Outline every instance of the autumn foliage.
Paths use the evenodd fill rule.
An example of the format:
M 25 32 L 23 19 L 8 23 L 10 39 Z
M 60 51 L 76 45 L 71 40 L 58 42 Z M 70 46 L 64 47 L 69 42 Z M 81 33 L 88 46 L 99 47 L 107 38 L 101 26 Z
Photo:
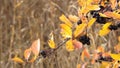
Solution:
M 29 15 L 27 18 L 28 22 L 38 22 L 36 23 L 29 23 L 29 27 L 25 26 L 27 27 L 21 26 L 24 24 L 19 23 L 20 26 L 18 28 L 20 29 L 15 29 L 15 21 L 14 24 L 11 24 L 11 31 L 10 45 L 9 56 L 8 61 L 13 63 L 14 64 L 19 64 L 23 66 L 23 67 L 28 65 L 29 67 L 29 64 L 33 64 L 33 67 L 30 68 L 39 67 L 40 65 L 44 65 L 40 67 L 43 68 L 93 68 L 119 68 L 120 66 L 120 1 L 118 0 L 76 0 L 78 1 L 71 0 L 70 2 L 68 1 L 69 2 L 71 6 L 64 9 L 62 7 L 61 8 L 59 3 L 57 4 L 58 1 L 50 1 L 49 0 L 50 4 L 44 7 L 48 9 L 43 9 L 43 16 L 42 14 L 37 12 L 38 8 L 34 10 L 31 9 L 32 6 L 25 11 L 28 12 L 32 10 L 30 18 Z M 22 19 L 22 16 L 17 16 L 17 9 L 21 9 L 25 7 L 19 7 L 25 4 L 27 2 L 23 0 L 19 1 L 21 2 L 15 2 L 13 6 L 13 21 L 14 19 L 17 23 L 18 22 L 25 19 Z M 26 42 L 23 47 L 13 47 L 18 49 L 21 50 L 17 52 L 17 49 L 12 49 L 12 48 L 15 43 L 15 38 L 18 36 L 20 38 L 25 38 L 29 37 L 29 39 L 30 40 L 23 41 L 23 39 L 21 39 L 22 42 Z M 25 33 L 24 31 L 27 31 L 29 30 L 26 35 L 21 35 Z M 64 3 L 60 0 L 59 2 L 63 5 Z M 39 23 L 39 16 L 41 18 L 42 18 Z M 65 4 L 64 6 L 69 6 L 69 4 Z M 66 11 L 67 8 L 69 8 L 69 11 Z M 10 63 L 5 64 L 9 66 Z M 57 17 L 57 20 L 53 20 L 51 19 L 56 19 Z M 37 2 L 34 4 L 38 5 Z M 48 3 L 49 2 L 43 1 L 44 2 Z M 18 35 L 16 33 L 18 30 Z M 63 0 L 63 1 L 67 1 L 68 0 Z M 49 20 L 48 18 L 47 16 L 49 16 Z M 20 44 L 20 42 L 17 43 Z M 40 16 L 38 15 L 41 14 Z M 33 19 L 35 20 L 30 20 Z M 29 36 L 28 35 L 29 32 Z

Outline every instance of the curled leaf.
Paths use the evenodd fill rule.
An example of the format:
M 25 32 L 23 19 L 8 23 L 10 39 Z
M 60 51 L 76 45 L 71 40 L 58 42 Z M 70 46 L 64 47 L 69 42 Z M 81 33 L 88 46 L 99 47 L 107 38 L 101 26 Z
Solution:
M 51 49 L 52 48 L 56 48 L 55 42 L 53 40 L 49 40 L 48 43 Z
M 48 43 L 51 49 L 52 48 L 56 48 L 56 46 L 54 40 L 53 32 L 51 32 L 49 36 L 50 36 L 50 41 L 49 39 Z
M 30 48 L 31 48 L 31 50 L 35 56 L 38 56 L 40 51 L 40 39 L 36 39 L 38 40 L 35 40 L 32 44 Z

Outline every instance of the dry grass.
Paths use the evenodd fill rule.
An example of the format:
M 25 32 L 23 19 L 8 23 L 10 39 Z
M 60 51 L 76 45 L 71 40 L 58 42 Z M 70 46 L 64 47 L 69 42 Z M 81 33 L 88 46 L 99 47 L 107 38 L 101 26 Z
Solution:
M 22 59 L 24 50 L 30 46 L 32 42 L 38 38 L 40 38 L 41 42 L 41 50 L 46 49 L 48 49 L 47 40 L 48 40 L 48 36 L 51 31 L 54 31 L 56 43 L 58 43 L 61 39 L 61 37 L 59 33 L 59 24 L 61 23 L 59 19 L 58 19 L 61 14 L 64 13 L 67 15 L 68 14 L 77 14 L 77 1 L 75 0 L 0 0 L 0 64 L 1 68 L 76 68 L 76 65 L 80 63 L 84 63 L 80 61 L 80 52 L 82 52 L 78 50 L 70 53 L 66 51 L 65 46 L 64 46 L 57 50 L 57 52 L 51 56 L 47 58 L 42 60 L 41 62 L 37 64 L 33 63 L 32 64 L 28 63 L 29 64 L 23 65 L 19 64 L 12 61 L 11 60 L 13 54 L 18 54 Z M 103 40 L 103 38 L 99 38 L 96 34 L 94 30 L 95 27 L 92 28 L 94 29 L 90 31 L 92 35 L 90 35 L 92 39 L 92 44 L 90 45 L 94 45 L 92 47 L 88 47 L 91 51 L 93 47 L 96 48 L 96 46 L 100 45 L 104 41 L 99 41 L 99 40 Z M 114 41 L 113 38 L 116 39 L 117 36 L 120 35 L 117 31 L 116 32 L 112 32 L 108 37 L 105 38 L 109 38 L 108 43 L 107 43 L 110 47 L 111 49 L 111 45 L 115 45 L 117 43 L 115 39 Z M 99 63 L 98 65 L 96 62 L 96 65 L 88 65 L 88 67 L 86 68 L 98 68 Z M 89 60 L 86 61 L 89 62 Z M 95 40 L 96 38 L 97 40 Z

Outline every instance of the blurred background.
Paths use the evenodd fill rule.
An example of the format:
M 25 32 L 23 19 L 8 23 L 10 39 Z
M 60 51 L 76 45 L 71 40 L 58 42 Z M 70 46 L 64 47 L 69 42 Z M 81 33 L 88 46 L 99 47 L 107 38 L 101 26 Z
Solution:
M 47 44 L 48 39 L 48 35 L 49 35 L 51 31 L 54 31 L 56 43 L 57 43 L 60 41 L 59 26 L 60 22 L 59 17 L 62 13 L 72 13 L 77 14 L 76 5 L 77 7 L 77 1 L 75 0 L 0 0 L 0 64 L 1 68 L 72 68 L 76 67 L 77 60 L 73 61 L 76 57 L 72 56 L 74 57 L 71 56 L 67 57 L 68 53 L 69 54 L 65 49 L 65 47 L 61 48 L 62 50 L 58 49 L 59 53 L 57 56 L 57 54 L 45 59 L 40 63 L 36 65 L 35 63 L 24 65 L 22 65 L 18 63 L 13 62 L 11 59 L 13 56 L 11 55 L 15 55 L 17 54 L 20 58 L 24 59 L 23 54 L 24 50 L 30 47 L 33 41 L 39 38 L 40 38 L 41 44 L 41 50 L 46 49 L 50 48 L 49 47 Z M 72 59 L 70 59 L 70 57 L 74 58 Z M 77 56 L 77 53 L 76 54 Z
M 77 50 L 73 52 L 70 52 L 66 51 L 65 46 L 64 46 L 57 50 L 57 52 L 51 56 L 46 58 L 47 59 L 40 60 L 42 61 L 37 64 L 35 63 L 29 63 L 25 65 L 13 62 L 11 59 L 13 56 L 17 54 L 20 58 L 24 59 L 23 54 L 24 50 L 30 47 L 33 41 L 39 38 L 40 38 L 41 44 L 41 50 L 45 49 L 49 49 L 49 47 L 47 43 L 49 37 L 48 37 L 50 33 L 51 32 L 53 31 L 55 35 L 55 42 L 58 43 L 61 41 L 60 29 L 59 24 L 62 22 L 59 20 L 59 16 L 64 13 L 65 14 L 72 14 L 77 15 L 77 11 L 78 7 L 77 0 L 0 0 L 0 67 L 3 68 L 76 68 L 77 63 L 78 64 L 82 64 L 82 62 L 80 60 L 80 50 Z M 99 64 L 93 65 L 89 65 L 89 63 L 87 68 L 98 68 L 99 66 Z M 110 42 L 111 42 L 112 38 L 116 38 L 116 34 L 112 33 L 111 35 L 114 37 L 111 37 Z M 112 41 L 112 42 L 117 43 L 116 40 Z M 95 43 L 91 45 L 97 44 L 96 45 L 100 43 Z M 92 34 L 95 35 L 95 33 Z M 97 37 L 92 37 L 95 38 Z M 100 39 L 96 40 L 97 41 Z M 90 60 L 85 60 L 88 61 Z

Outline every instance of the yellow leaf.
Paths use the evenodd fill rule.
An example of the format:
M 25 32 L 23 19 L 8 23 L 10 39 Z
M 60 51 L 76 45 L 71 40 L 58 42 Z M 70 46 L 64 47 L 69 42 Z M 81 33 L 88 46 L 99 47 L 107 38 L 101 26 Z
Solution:
M 88 23 L 88 28 L 89 28 L 93 25 L 96 20 L 96 18 L 92 18 Z
M 71 39 L 67 41 L 66 44 L 66 49 L 69 51 L 73 51 L 74 50 L 74 46 L 72 42 L 72 39 Z
M 49 36 L 50 37 L 50 41 L 49 39 L 48 43 L 51 49 L 52 48 L 56 48 L 56 46 L 54 40 L 53 32 L 51 32 Z
M 99 10 L 100 9 L 99 5 L 89 5 L 87 8 L 90 10 Z
M 86 8 L 86 6 L 81 8 L 80 12 L 86 15 L 89 11 L 94 10 L 99 10 L 100 9 L 98 5 L 88 5 Z
M 86 23 L 83 23 L 77 26 L 75 31 L 74 32 L 74 37 L 76 37 L 83 33 L 83 32 L 87 25 Z
M 108 27 L 113 23 L 109 22 L 105 24 L 104 24 L 102 28 L 104 31 L 104 29 L 108 29 Z
M 77 23 L 79 19 L 80 18 L 74 15 L 70 15 L 68 16 L 71 21 L 75 23 Z
M 68 18 L 63 14 L 59 17 L 60 20 L 70 27 L 72 27 L 72 24 Z
M 105 24 L 104 24 L 102 28 L 103 29 L 99 31 L 99 35 L 102 36 L 108 35 L 107 34 L 111 31 L 107 28 L 113 23 L 109 22 Z
M 60 32 L 68 38 L 69 36 L 71 39 L 72 35 L 72 31 L 70 27 L 65 24 L 60 24 L 61 29 L 63 30 Z
M 11 59 L 14 61 L 20 63 L 24 63 L 24 61 L 20 58 L 16 56 L 15 57 Z
M 115 60 L 120 60 L 120 54 L 110 54 L 111 57 Z
M 32 52 L 33 52 L 34 55 L 38 56 L 40 51 L 40 39 L 35 40 L 32 44 L 31 47 L 30 47 Z
M 24 51 L 24 56 L 26 60 L 28 60 L 30 56 L 31 52 L 31 48 L 27 49 Z
M 63 38 L 63 39 L 70 38 L 72 36 L 70 35 L 66 32 L 62 30 L 60 31 L 62 32 L 60 32 Z
M 55 42 L 53 40 L 49 40 L 48 43 L 51 49 L 52 48 L 56 48 Z
M 100 68 L 110 68 L 110 62 L 108 62 L 102 61 L 101 66 L 100 64 Z
M 102 17 L 107 17 L 105 14 L 101 13 L 98 14 Z
M 100 30 L 99 32 L 99 36 L 103 36 L 107 35 L 110 31 L 109 29 L 104 29 L 106 30 Z
M 81 6 L 85 6 L 86 4 L 86 2 L 82 0 L 78 0 L 79 5 Z

